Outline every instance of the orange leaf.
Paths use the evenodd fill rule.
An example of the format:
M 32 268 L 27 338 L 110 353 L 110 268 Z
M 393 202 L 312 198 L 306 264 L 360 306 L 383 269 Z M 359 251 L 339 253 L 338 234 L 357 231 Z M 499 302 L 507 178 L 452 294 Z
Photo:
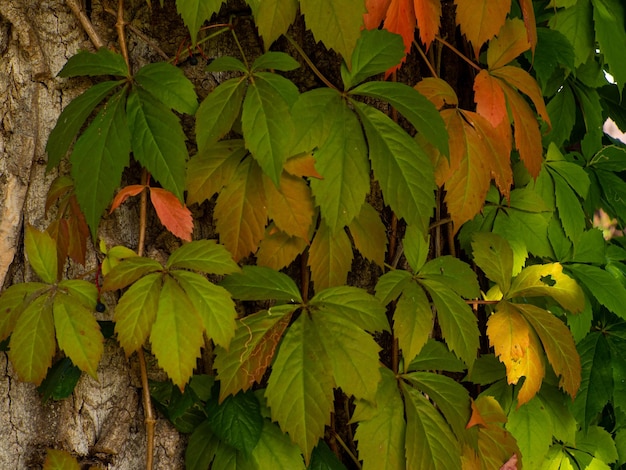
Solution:
M 474 99 L 476 103 L 476 112 L 488 120 L 492 127 L 497 127 L 507 116 L 506 100 L 503 92 L 496 79 L 491 76 L 488 71 L 483 69 L 478 74 L 474 80 Z
M 130 185 L 121 189 L 117 194 L 113 200 L 109 214 L 111 213 L 125 201 L 129 197 L 135 196 L 141 193 L 147 186 L 141 185 Z
M 508 199 L 513 181 L 513 175 L 510 158 L 512 147 L 512 136 L 511 127 L 507 119 L 502 121 L 496 128 L 492 127 L 490 123 L 480 115 L 463 111 L 463 115 L 470 121 L 485 144 L 485 156 L 486 166 L 490 168 L 490 173 L 496 184 L 501 194 Z
M 428 99 L 440 110 L 445 106 L 458 106 L 458 99 L 454 90 L 446 81 L 439 78 L 427 77 L 418 82 L 414 87 L 418 91 Z
M 438 186 L 442 186 L 451 176 L 461 163 L 466 152 L 466 148 L 464 140 L 457 136 L 461 136 L 463 132 L 463 120 L 456 109 L 445 109 L 440 113 L 444 121 L 448 133 L 451 137 L 449 143 L 450 155 L 448 160 L 444 155 L 436 151 L 436 155 L 431 155 L 435 172 L 435 181 Z
M 466 426 L 466 429 L 469 429 L 474 426 L 479 426 L 484 427 L 488 425 L 482 416 L 481 417 L 480 411 L 477 406 L 474 400 L 471 400 L 471 409 L 472 413 L 469 421 Z
M 384 28 L 391 32 L 401 35 L 405 46 L 405 53 L 409 53 L 413 42 L 416 23 L 415 13 L 413 7 L 413 0 L 391 0 L 384 23 Z
M 415 15 L 417 19 L 417 23 L 419 30 L 420 39 L 427 49 L 428 49 L 439 30 L 442 11 L 441 3 L 440 0 L 414 0 L 414 7 Z
M 525 71 L 518 67 L 510 66 L 504 66 L 492 72 L 492 75 L 501 78 L 514 87 L 529 97 L 535 106 L 538 113 L 547 124 L 551 126 L 550 120 L 540 88 L 534 78 Z
M 457 6 L 456 15 L 456 22 L 460 27 L 461 31 L 471 43 L 474 51 L 475 57 L 478 58 L 480 50 L 483 44 L 494 37 L 497 34 L 504 23 L 511 6 L 511 0 L 454 0 Z
M 531 48 L 533 55 L 534 55 L 536 45 L 538 40 L 537 35 L 535 15 L 532 0 L 520 0 L 520 5 L 522 12 L 527 33 L 527 38 Z
M 366 0 L 366 6 L 367 12 L 364 16 L 364 24 L 366 29 L 377 29 L 380 25 L 385 17 L 390 4 L 391 0 Z
M 309 177 L 319 179 L 323 179 L 323 176 L 318 173 L 315 167 L 315 158 L 311 153 L 297 156 L 288 159 L 284 165 L 284 170 L 289 174 L 300 177 Z
M 220 193 L 217 199 L 214 213 L 216 220 L 216 227 L 221 241 L 232 254 L 236 262 L 256 251 L 263 236 L 267 219 L 267 203 L 263 186 L 262 173 L 258 164 L 249 156 L 239 166 L 232 180 Z
M 516 148 L 518 149 L 521 159 L 532 177 L 536 179 L 540 172 L 543 159 L 543 150 L 540 129 L 535 114 L 527 102 L 513 89 L 504 82 L 499 82 L 505 94 L 514 122 L 514 135 Z
M 487 52 L 487 63 L 490 70 L 493 70 L 508 64 L 521 54 L 530 48 L 524 24 L 520 19 L 508 19 L 499 32 L 497 37 L 490 41 Z
M 296 236 L 307 240 L 310 227 L 313 221 L 314 209 L 313 197 L 310 188 L 303 179 L 283 172 L 280 179 L 280 186 L 279 190 L 267 176 L 263 178 L 268 210 L 269 218 L 273 219 L 278 228 L 291 236 Z
M 174 235 L 186 241 L 192 241 L 193 223 L 193 219 L 190 211 L 173 193 L 161 188 L 150 188 L 150 198 L 159 219 L 164 226 Z

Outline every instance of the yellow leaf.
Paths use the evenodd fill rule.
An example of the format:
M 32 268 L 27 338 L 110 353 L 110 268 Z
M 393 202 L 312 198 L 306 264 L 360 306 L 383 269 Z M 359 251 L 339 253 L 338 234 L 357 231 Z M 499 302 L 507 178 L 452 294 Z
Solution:
M 414 87 L 418 91 L 428 99 L 440 110 L 445 106 L 458 106 L 458 99 L 454 90 L 446 81 L 439 78 L 427 77 L 418 82 Z
M 263 180 L 267 202 L 269 216 L 274 222 L 279 229 L 291 236 L 296 236 L 304 239 L 308 239 L 308 234 L 313 220 L 314 210 L 313 197 L 310 188 L 302 178 L 283 172 L 280 179 L 280 188 L 278 189 L 268 177 L 264 176 Z
M 326 288 L 347 284 L 347 275 L 350 270 L 353 258 L 352 247 L 348 236 L 344 230 L 339 230 L 333 234 L 329 229 L 324 221 L 322 221 L 314 238 L 310 247 L 308 263 L 311 270 L 311 276 L 317 293 Z
M 476 59 L 478 58 L 480 50 L 483 44 L 494 37 L 497 34 L 504 23 L 511 6 L 511 0 L 456 0 L 453 2 L 457 5 L 456 16 L 456 22 L 460 27 L 461 31 L 472 45 Z
M 299 155 L 289 158 L 284 165 L 284 170 L 291 175 L 302 177 L 310 177 L 320 179 L 324 178 L 318 173 L 315 167 L 315 157 L 310 153 L 307 154 Z
M 384 260 L 387 243 L 386 229 L 382 222 L 378 213 L 370 204 L 364 203 L 357 217 L 350 223 L 349 227 L 355 246 L 364 257 L 376 263 L 382 268 L 384 264 Z
M 493 70 L 508 64 L 521 54 L 530 48 L 524 23 L 520 19 L 516 18 L 507 20 L 499 32 L 497 37 L 490 42 L 487 52 L 487 63 L 490 70 Z
M 293 237 L 277 229 L 271 224 L 260 244 L 259 249 L 256 255 L 258 265 L 269 267 L 276 270 L 279 270 L 289 265 L 307 247 L 307 241 L 297 237 Z
M 262 173 L 258 165 L 252 158 L 248 158 L 240 164 L 233 179 L 222 191 L 217 200 L 214 214 L 217 220 L 216 227 L 221 241 L 232 254 L 235 261 L 239 261 L 246 256 L 256 251 L 263 236 L 267 218 L 267 205 L 263 186 Z

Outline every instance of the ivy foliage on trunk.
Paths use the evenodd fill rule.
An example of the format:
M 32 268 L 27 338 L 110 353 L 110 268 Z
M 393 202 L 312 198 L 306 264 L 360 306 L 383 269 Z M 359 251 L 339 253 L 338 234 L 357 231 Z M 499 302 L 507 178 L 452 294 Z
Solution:
M 379 469 L 618 468 L 626 462 L 624 364 L 626 353 L 626 244 L 620 229 L 626 222 L 626 145 L 601 130 L 608 117 L 626 130 L 621 96 L 626 80 L 626 66 L 621 56 L 626 47 L 625 9 L 618 0 L 539 1 L 441 0 L 249 1 L 231 15 L 220 1 L 176 0 L 176 7 L 190 34 L 172 60 L 138 65 L 128 59 L 123 4 L 120 0 L 117 19 L 118 47 L 77 52 L 58 74 L 63 78 L 91 77 L 92 86 L 65 107 L 47 141 L 48 170 L 67 163 L 71 170 L 52 184 L 45 208 L 57 207 L 57 218 L 43 231 L 27 226 L 24 249 L 38 281 L 12 285 L 1 294 L 0 340 L 8 340 L 9 357 L 20 378 L 45 388 L 67 383 L 66 375 L 56 374 L 58 357 L 95 377 L 104 349 L 102 327 L 111 327 L 126 356 L 140 356 L 144 389 L 179 432 L 189 434 L 186 468 L 352 468 Z M 102 219 L 139 196 L 139 246 L 108 246 L 99 239 Z M 163 229 L 182 241 L 161 259 L 145 254 L 146 219 L 152 210 Z M 84 264 L 89 246 L 99 247 L 99 269 L 76 280 L 63 277 L 67 259 Z M 204 51 L 212 42 L 227 35 L 238 48 L 238 56 L 207 57 Z M 218 82 L 205 96 L 183 71 L 184 61 Z M 146 382 L 144 351 L 152 353 L 170 381 Z M 205 207 L 217 239 L 202 239 L 201 221 L 192 214 Z M 255 28 L 263 51 L 241 46 L 241 28 Z M 142 177 L 121 187 L 128 166 L 141 167 Z M 49 454 L 48 469 L 73 459 L 59 452 Z M 92 312 L 107 307 L 113 312 L 110 322 L 97 322 Z M 149 430 L 152 407 L 147 393 L 144 402 Z M 147 467 L 151 466 L 152 444 L 148 441 Z

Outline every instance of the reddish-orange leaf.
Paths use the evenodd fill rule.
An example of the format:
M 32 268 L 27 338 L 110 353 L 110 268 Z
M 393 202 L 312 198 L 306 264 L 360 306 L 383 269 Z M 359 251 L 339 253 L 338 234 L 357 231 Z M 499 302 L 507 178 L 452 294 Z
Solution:
M 461 31 L 471 43 L 474 51 L 475 57 L 478 58 L 480 50 L 483 44 L 494 37 L 497 34 L 504 23 L 511 6 L 511 0 L 454 0 L 457 6 L 456 15 L 456 22 L 460 27 Z
M 70 239 L 68 223 L 67 219 L 61 218 L 62 219 L 53 220 L 45 230 L 55 242 L 57 250 L 57 274 L 60 279 L 63 272 L 67 256 L 68 256 Z
M 516 148 L 518 149 L 521 159 L 532 177 L 536 179 L 540 172 L 543 159 L 543 150 L 540 130 L 535 114 L 526 101 L 513 89 L 504 82 L 500 82 L 508 103 L 514 122 L 514 135 Z
M 507 117 L 507 111 L 504 93 L 498 83 L 497 79 L 493 78 L 487 70 L 481 70 L 474 80 L 474 99 L 476 103 L 476 110 L 478 114 L 482 116 L 490 123 L 492 127 L 496 127 L 501 124 L 503 120 Z
M 192 241 L 193 223 L 193 219 L 190 211 L 173 193 L 161 188 L 150 188 L 150 198 L 159 219 L 164 226 L 174 235 L 186 241 Z
M 414 0 L 414 9 L 417 20 L 417 24 L 419 31 L 420 39 L 427 49 L 428 49 L 439 30 L 442 11 L 441 3 L 440 0 Z
M 531 48 L 533 55 L 534 55 L 536 45 L 538 40 L 537 35 L 535 15 L 532 0 L 520 0 L 520 5 L 522 12 L 527 33 L 527 38 Z
M 391 0 L 384 23 L 384 28 L 391 32 L 401 35 L 405 46 L 405 53 L 409 54 L 414 37 L 416 22 L 415 13 L 413 7 L 413 0 Z
M 524 24 L 521 19 L 507 19 L 499 32 L 497 37 L 490 41 L 487 52 L 487 63 L 490 71 L 506 65 L 512 61 L 521 54 L 530 48 Z
M 485 419 L 481 416 L 480 411 L 477 406 L 474 400 L 471 400 L 471 411 L 472 411 L 470 419 L 466 426 L 466 429 L 469 429 L 474 426 L 479 426 L 483 427 L 487 426 Z
M 86 256 L 86 243 L 89 236 L 89 229 L 83 214 L 79 206 L 75 195 L 71 195 L 69 202 L 70 208 L 70 213 L 67 219 L 70 239 L 69 244 L 68 255 L 75 261 L 83 265 L 85 264 Z
M 445 106 L 458 106 L 458 99 L 454 90 L 446 81 L 439 78 L 431 77 L 427 77 L 418 82 L 414 87 L 418 91 L 428 99 L 440 110 Z
M 521 68 L 512 66 L 505 66 L 492 71 L 492 75 L 501 78 L 514 87 L 529 97 L 535 106 L 537 112 L 548 125 L 551 126 L 550 119 L 543 98 L 541 90 L 534 78 Z
M 309 177 L 319 179 L 323 179 L 323 176 L 318 173 L 315 167 L 315 157 L 311 154 L 305 154 L 290 158 L 286 161 L 283 168 L 289 174 L 300 177 Z
M 364 16 L 364 24 L 366 29 L 377 29 L 383 21 L 389 7 L 391 0 L 366 0 L 366 6 L 367 12 Z
M 513 175 L 510 158 L 512 147 L 512 134 L 511 127 L 507 119 L 503 120 L 500 125 L 495 128 L 480 115 L 463 111 L 464 116 L 470 121 L 485 144 L 485 156 L 486 166 L 490 169 L 490 173 L 496 184 L 501 194 L 508 199 L 513 181 Z
M 310 188 L 303 179 L 283 172 L 280 179 L 280 188 L 277 189 L 273 182 L 267 177 L 263 179 L 268 208 L 268 215 L 274 222 L 278 228 L 291 236 L 296 236 L 307 240 L 310 227 L 313 222 L 314 208 L 313 196 Z
M 129 197 L 135 196 L 141 193 L 148 186 L 140 185 L 130 185 L 121 189 L 117 194 L 113 200 L 109 213 L 111 213 L 125 201 Z

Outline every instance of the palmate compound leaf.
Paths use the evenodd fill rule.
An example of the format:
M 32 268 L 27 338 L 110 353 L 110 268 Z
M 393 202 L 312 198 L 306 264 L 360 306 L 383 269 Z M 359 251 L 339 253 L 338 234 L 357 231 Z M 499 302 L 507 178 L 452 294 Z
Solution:
M 240 271 L 239 266 L 233 261 L 229 252 L 221 245 L 214 240 L 197 240 L 183 245 L 174 251 L 167 260 L 166 267 L 169 269 L 187 269 L 202 272 L 206 274 L 213 274 L 222 275 L 235 273 Z
M 380 183 L 384 198 L 398 216 L 404 218 L 408 225 L 414 224 L 425 233 L 434 207 L 434 176 L 432 166 L 426 154 L 406 132 L 387 116 L 373 107 L 351 100 L 361 119 L 367 137 L 369 148 L 369 156 L 375 177 Z
M 297 306 L 293 305 L 286 305 L 273 307 L 268 310 L 261 311 L 248 316 L 238 321 L 234 336 L 227 350 L 220 346 L 216 347 L 215 367 L 218 373 L 217 377 L 220 382 L 220 401 L 224 400 L 228 395 L 233 395 L 240 391 L 248 390 L 256 382 L 260 382 L 273 359 L 278 345 L 286 329 Z
M 27 225 L 25 232 L 24 242 L 27 258 L 29 263 L 39 278 L 49 284 L 53 284 L 57 279 L 57 250 L 55 242 L 47 232 L 41 232 L 32 226 Z
M 130 136 L 125 112 L 126 96 L 126 89 L 122 89 L 113 95 L 76 142 L 70 158 L 72 165 L 71 172 L 75 185 L 75 191 L 77 199 L 94 239 L 103 212 L 112 199 L 114 191 L 119 185 L 123 169 L 129 164 L 130 144 Z
M 228 291 L 222 287 L 214 285 L 201 275 L 183 270 L 174 270 L 169 273 L 180 285 L 200 316 L 208 338 L 212 339 L 217 345 L 227 348 L 235 333 L 237 311 Z
M 515 277 L 508 292 L 504 292 L 505 298 L 510 299 L 517 297 L 550 296 L 555 300 L 564 308 L 572 313 L 577 313 L 583 310 L 585 303 L 585 299 L 583 291 L 574 279 L 563 273 L 563 266 L 559 263 L 549 263 L 547 264 L 529 266 L 523 269 L 519 275 Z
M 18 319 L 11 335 L 8 356 L 20 379 L 39 385 L 44 378 L 48 369 L 51 365 L 53 356 L 56 350 L 56 342 L 54 330 L 54 321 L 52 311 L 52 295 L 41 295 L 32 301 L 24 310 Z
M 271 413 L 272 419 L 278 422 L 282 430 L 288 433 L 292 439 L 302 449 L 307 465 L 313 449 L 324 434 L 324 427 L 330 423 L 330 415 L 333 404 L 333 389 L 336 385 L 334 378 L 328 371 L 332 369 L 332 363 L 320 340 L 320 336 L 315 323 L 308 314 L 302 314 L 290 327 L 283 338 L 275 358 L 265 394 Z
M 214 214 L 216 221 L 216 228 L 220 236 L 220 240 L 232 254 L 234 260 L 238 261 L 256 251 L 260 241 L 263 237 L 265 226 L 267 222 L 267 204 L 263 187 L 262 172 L 258 165 L 252 158 L 248 157 L 239 164 L 232 180 L 220 193 L 217 199 Z
M 295 303 L 302 303 L 302 298 L 299 290 L 292 278 L 283 273 L 264 267 L 247 265 L 242 268 L 241 272 L 232 274 L 226 277 L 221 281 L 220 285 L 225 288 L 232 294 L 234 298 L 241 300 L 274 300 Z
M 174 384 L 182 390 L 191 376 L 196 365 L 196 360 L 200 354 L 200 350 L 204 343 L 203 333 L 205 328 L 201 317 L 185 292 L 171 276 L 165 276 L 159 295 L 157 313 L 150 332 L 151 349 L 157 360 L 159 365 L 167 374 Z
M 363 470 L 377 470 L 381 469 L 394 470 L 406 470 L 404 446 L 406 423 L 404 417 L 404 406 L 396 378 L 392 371 L 384 367 L 381 370 L 382 379 L 379 384 L 375 400 L 376 406 L 364 400 L 357 400 L 353 420 L 358 421 L 358 426 L 354 437 L 358 444 L 358 457 L 363 460 Z
M 483 271 L 488 278 L 497 284 L 502 292 L 508 292 L 510 288 L 513 269 L 513 252 L 506 239 L 496 234 L 487 232 L 478 232 L 474 234 L 472 244 L 472 252 L 474 261 L 479 268 Z
M 548 360 L 557 376 L 560 376 L 559 386 L 574 398 L 581 384 L 581 362 L 571 333 L 564 323 L 550 312 L 530 304 L 515 304 L 515 308 L 519 311 L 533 328 L 539 337 L 546 353 Z
M 401 389 L 405 400 L 406 426 L 405 449 L 407 469 L 439 470 L 461 468 L 460 453 L 460 446 L 448 424 L 440 413 L 424 395 L 414 388 L 401 380 Z
M 497 303 L 496 312 L 489 317 L 487 327 L 487 334 L 489 338 L 490 345 L 495 348 L 495 353 L 507 369 L 507 379 L 509 384 L 516 384 L 523 375 L 525 380 L 518 394 L 518 406 L 528 402 L 539 391 L 545 373 L 544 356 L 538 338 L 528 323 L 514 305 L 506 301 Z
M 309 249 L 308 264 L 311 270 L 311 278 L 317 291 L 346 284 L 348 274 L 352 266 L 353 254 L 350 240 L 345 230 L 341 229 L 334 234 L 327 225 L 324 220 L 322 220 Z
M 57 339 L 59 347 L 72 361 L 80 369 L 97 379 L 97 367 L 104 350 L 104 339 L 92 310 L 83 305 L 80 301 L 72 296 L 57 292 L 53 304 L 53 315 Z

